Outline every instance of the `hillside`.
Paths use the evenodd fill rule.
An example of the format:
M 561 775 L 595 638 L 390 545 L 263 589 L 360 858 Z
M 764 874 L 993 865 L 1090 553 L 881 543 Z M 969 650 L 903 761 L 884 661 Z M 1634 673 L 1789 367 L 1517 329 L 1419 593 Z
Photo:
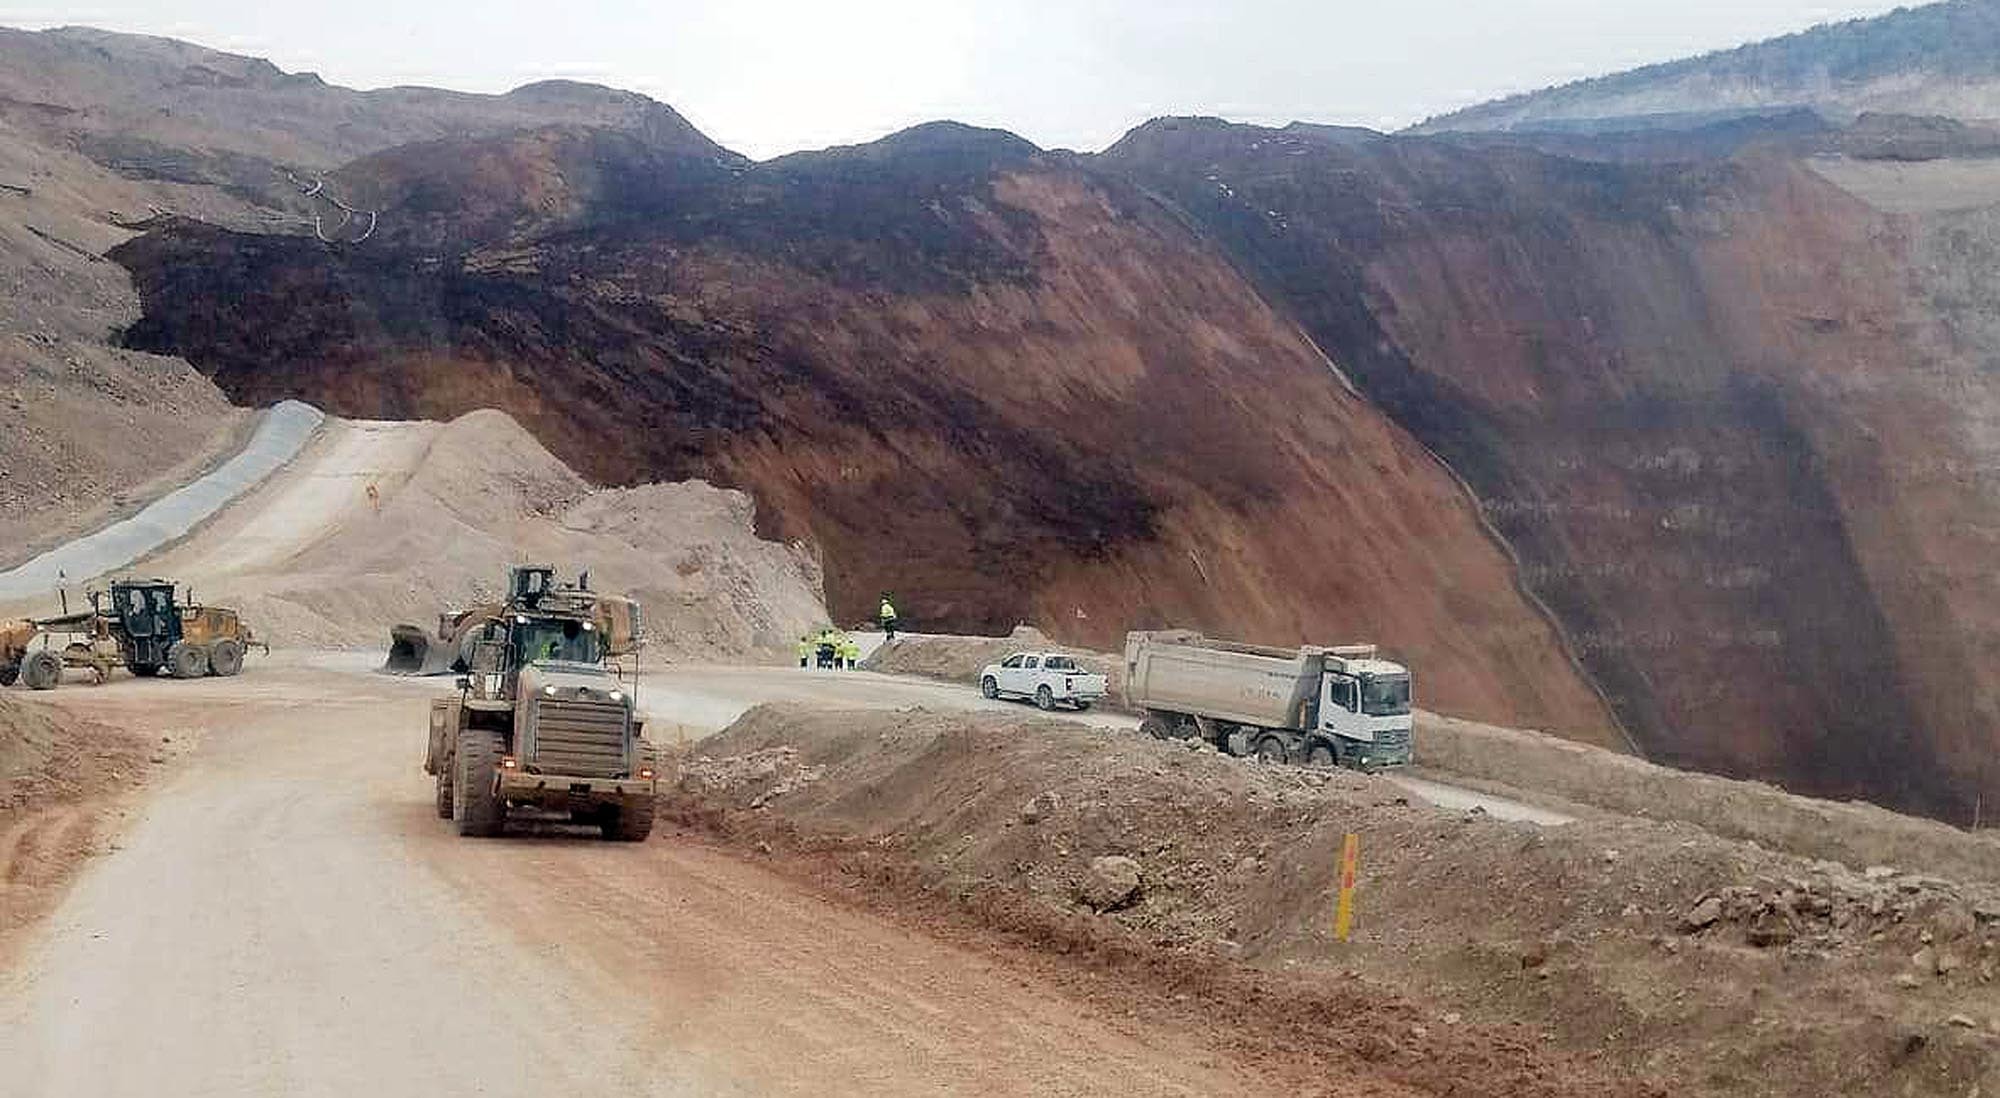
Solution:
M 2000 493 L 1986 474 L 1999 398 L 1989 372 L 1993 326 L 1977 289 L 1991 278 L 1990 229 L 1962 225 L 1934 245 L 1796 160 L 1776 154 L 1685 164 L 1614 164 L 1411 137 L 1360 142 L 1196 120 L 1164 120 L 1134 132 L 1104 158 L 1174 200 L 1389 413 L 1464 476 L 1521 559 L 1524 582 L 1555 610 L 1625 722 L 1654 759 L 1966 818 L 1990 781 L 1990 719 L 2000 695 L 1989 654 L 2000 640 L 2000 588 L 1989 570 L 1989 531 L 2000 527 Z
M 299 397 L 352 417 L 449 419 L 489 405 L 510 413 L 569 467 L 605 486 L 698 478 L 750 494 L 762 535 L 814 547 L 836 615 L 854 620 L 891 589 L 917 627 L 998 633 L 1030 620 L 1063 642 L 1114 648 L 1125 629 L 1173 624 L 1276 642 L 1369 636 L 1420 667 L 1426 703 L 1450 713 L 1641 748 L 1652 759 L 1965 820 L 1996 792 L 1990 719 L 2000 705 L 2000 590 L 1986 565 L 2000 516 L 1991 445 L 2000 399 L 1985 365 L 2000 349 L 1991 295 L 2000 193 L 1990 128 L 1874 113 L 1838 127 L 1805 110 L 1623 132 L 1417 137 L 1304 125 L 1275 129 L 1163 118 L 1096 157 L 1046 152 L 1005 133 L 938 122 L 870 144 L 746 164 L 642 104 L 615 126 L 590 113 L 618 95 L 573 89 L 575 116 L 521 126 L 510 97 L 473 98 L 489 129 L 447 134 L 407 98 L 473 109 L 447 93 L 359 93 L 302 82 L 237 59 L 240 82 L 197 82 L 203 96 L 298 97 L 288 116 L 329 160 L 338 154 L 313 121 L 335 105 L 381 112 L 376 148 L 325 169 L 323 192 L 368 215 L 365 232 L 320 234 L 297 214 L 298 186 L 175 185 L 194 200 L 100 235 L 143 299 L 109 350 L 78 326 L 76 344 L 139 362 L 190 363 L 238 404 Z M 110 288 L 114 264 L 77 262 Z
M 1949 0 L 1943 3 L 1900 9 L 1880 17 L 1820 26 L 1804 32 L 1694 58 L 1661 64 L 1496 101 L 1428 120 L 1412 132 L 1425 133 L 1505 130 L 1614 131 L 1662 124 L 1681 125 L 1739 114 L 1811 108 L 1840 123 L 1870 112 L 1986 119 L 2000 118 L 2000 4 L 1992 0 Z
M 0 401 L 0 564 L 10 563 L 124 513 L 201 471 L 240 443 L 248 423 L 210 382 L 180 359 L 118 351 L 107 337 L 139 318 L 139 302 L 125 274 L 102 253 L 133 235 L 130 226 L 165 211 L 248 229 L 354 236 L 335 190 L 309 195 L 320 173 L 363 155 L 412 141 L 467 138 L 534 125 L 573 123 L 610 127 L 655 147 L 728 164 L 740 159 L 710 143 L 670 109 L 640 95 L 577 84 L 543 82 L 495 97 L 412 87 L 360 92 L 328 85 L 309 74 L 284 74 L 267 62 L 164 39 L 75 28 L 30 33 L 0 27 L 0 384 L 11 397 Z
M 828 602 L 841 619 L 859 619 L 890 589 L 916 627 L 996 631 L 1038 620 L 1073 638 L 1109 645 L 1132 626 L 1194 623 L 1230 635 L 1301 639 L 1331 632 L 1378 638 L 1422 665 L 1435 703 L 1457 711 L 1500 712 L 1604 742 L 1613 732 L 1546 621 L 1516 592 L 1507 562 L 1454 480 L 1402 431 L 1341 385 L 1310 342 L 1169 211 L 1126 184 L 1001 133 L 935 124 L 877 143 L 729 170 L 605 131 L 561 126 L 460 143 L 418 143 L 353 163 L 331 180 L 382 210 L 377 235 L 355 247 L 169 219 L 112 254 L 133 272 L 148 312 L 126 335 L 131 346 L 186 355 L 241 402 L 305 394 L 337 413 L 443 419 L 488 404 L 511 412 L 572 467 L 606 484 L 698 477 L 751 492 L 767 536 L 809 540 L 824 554 Z

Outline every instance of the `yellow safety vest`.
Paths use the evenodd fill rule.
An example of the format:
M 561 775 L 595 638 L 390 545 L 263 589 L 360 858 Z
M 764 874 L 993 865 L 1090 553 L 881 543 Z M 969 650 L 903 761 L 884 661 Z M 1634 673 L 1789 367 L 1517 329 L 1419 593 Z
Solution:
M 894 607 L 888 600 L 883 600 L 880 605 L 879 612 L 879 617 L 884 620 L 896 618 L 898 616 Z

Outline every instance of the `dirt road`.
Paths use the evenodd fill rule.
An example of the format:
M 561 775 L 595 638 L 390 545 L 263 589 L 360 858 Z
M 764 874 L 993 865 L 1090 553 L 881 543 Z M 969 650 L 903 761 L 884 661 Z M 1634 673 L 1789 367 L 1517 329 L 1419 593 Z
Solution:
M 321 413 L 308 405 L 288 400 L 268 411 L 244 449 L 211 472 L 149 504 L 137 514 L 51 550 L 15 568 L 0 572 L 0 599 L 45 599 L 64 582 L 76 585 L 126 566 L 196 527 L 293 460 L 325 420 Z
M 15 962 L 0 980 L 0 1076 L 9 1095 L 696 1094 L 1228 1094 L 1253 1089 L 1225 1058 L 1186 1033 L 1152 1035 L 1096 1012 L 1047 983 L 828 901 L 758 867 L 669 836 L 635 848 L 568 836 L 460 841 L 434 815 L 417 756 L 426 690 L 418 683 L 277 663 L 232 680 L 174 683 L 128 680 L 50 695 L 62 707 L 198 742 L 111 853 L 87 870 L 52 917 L 6 953 Z
M 697 738 L 721 730 L 753 705 L 769 702 L 803 702 L 834 708 L 894 709 L 913 706 L 1018 713 L 1033 709 L 1018 702 L 984 700 L 971 686 L 860 671 L 838 672 L 778 668 L 679 665 L 644 675 L 639 698 L 662 742 Z M 1573 816 L 1498 796 L 1390 771 L 1385 778 L 1442 808 L 1463 810 L 1477 807 L 1497 818 L 1554 826 L 1573 822 Z M 1059 710 L 1050 716 L 1085 724 L 1136 730 L 1137 717 L 1099 710 L 1082 713 Z

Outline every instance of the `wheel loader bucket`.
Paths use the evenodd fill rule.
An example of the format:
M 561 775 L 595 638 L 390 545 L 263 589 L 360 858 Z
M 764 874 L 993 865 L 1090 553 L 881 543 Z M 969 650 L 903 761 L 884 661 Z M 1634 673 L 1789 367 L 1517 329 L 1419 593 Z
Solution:
M 400 624 L 392 627 L 389 653 L 383 669 L 387 673 L 400 675 L 423 676 L 450 674 L 451 644 L 434 639 L 419 626 Z

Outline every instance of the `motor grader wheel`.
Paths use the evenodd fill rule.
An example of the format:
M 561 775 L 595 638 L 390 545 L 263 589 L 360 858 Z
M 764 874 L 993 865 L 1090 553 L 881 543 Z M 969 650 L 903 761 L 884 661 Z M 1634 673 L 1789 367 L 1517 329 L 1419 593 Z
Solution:
M 209 674 L 226 677 L 237 675 L 242 669 L 244 654 L 243 646 L 234 639 L 224 639 L 217 642 L 209 652 L 208 663 Z
M 21 677 L 27 687 L 32 690 L 52 690 L 60 683 L 63 666 L 62 658 L 58 653 L 44 649 L 30 655 L 22 666 Z
M 167 666 L 175 678 L 184 679 L 194 679 L 207 675 L 209 664 L 207 651 L 201 647 L 178 641 L 167 650 Z

